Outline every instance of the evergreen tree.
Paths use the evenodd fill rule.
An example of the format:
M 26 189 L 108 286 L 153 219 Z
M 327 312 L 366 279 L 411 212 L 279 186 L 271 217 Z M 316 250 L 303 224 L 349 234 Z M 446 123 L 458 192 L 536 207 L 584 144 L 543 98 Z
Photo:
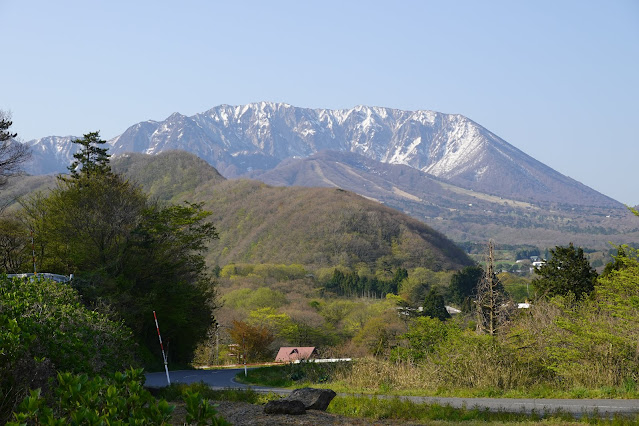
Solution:
M 72 179 L 79 179 L 81 175 L 88 177 L 98 174 L 106 174 L 111 173 L 109 162 L 110 155 L 107 154 L 108 148 L 99 147 L 107 142 L 99 138 L 99 131 L 86 134 L 84 134 L 82 139 L 77 139 L 72 142 L 81 145 L 80 150 L 74 154 L 75 161 L 68 167 Z
M 8 177 L 12 176 L 18 173 L 22 164 L 30 157 L 30 151 L 26 144 L 19 143 L 12 139 L 18 135 L 8 130 L 12 124 L 9 114 L 0 109 L 0 188 L 6 184 Z
M 395 273 L 393 278 L 393 282 L 397 285 L 399 286 L 404 279 L 408 278 L 408 272 L 406 269 L 402 268 L 398 268 Z
M 444 299 L 442 295 L 436 290 L 431 288 L 424 301 L 423 310 L 423 315 L 438 319 L 443 321 L 451 317 L 446 309 Z
M 532 282 L 540 296 L 549 297 L 557 295 L 567 295 L 571 293 L 577 298 L 587 296 L 594 288 L 598 274 L 591 266 L 584 254 L 582 248 L 577 248 L 571 243 L 566 247 L 558 246 L 554 249 L 550 249 L 551 258 L 542 266 L 536 269 L 535 272 L 538 276 Z
M 13 123 L 7 116 L 8 115 L 0 111 L 0 142 L 7 141 L 16 137 L 18 133 L 10 133 L 9 129 Z
M 481 266 L 468 266 L 457 272 L 451 277 L 449 288 L 449 297 L 451 302 L 461 307 L 466 312 L 463 308 L 470 306 L 471 297 L 477 293 L 477 287 L 479 282 L 484 274 L 484 272 Z

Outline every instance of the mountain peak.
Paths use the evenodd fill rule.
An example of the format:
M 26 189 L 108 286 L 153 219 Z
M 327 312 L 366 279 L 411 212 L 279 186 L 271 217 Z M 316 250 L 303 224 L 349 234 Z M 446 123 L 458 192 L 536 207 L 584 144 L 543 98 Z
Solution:
M 609 205 L 618 203 L 549 168 L 466 117 L 458 114 L 445 114 L 428 110 L 408 111 L 376 106 L 359 105 L 347 110 L 298 108 L 288 104 L 262 101 L 243 105 L 220 105 L 205 112 L 188 117 L 176 112 L 163 121 L 138 123 L 113 140 L 113 154 L 129 151 L 155 154 L 172 149 L 182 149 L 200 156 L 228 177 L 239 177 L 256 170 L 271 170 L 285 159 L 306 157 L 325 150 L 352 152 L 376 161 L 409 166 L 465 188 L 524 201 L 553 202 L 593 205 Z M 61 156 L 59 168 L 63 170 L 70 161 Z M 72 156 L 71 147 L 65 153 Z
M 165 121 L 170 121 L 174 122 L 175 121 L 179 121 L 185 118 L 189 118 L 188 117 L 178 112 L 174 112 L 168 117 L 167 118 Z

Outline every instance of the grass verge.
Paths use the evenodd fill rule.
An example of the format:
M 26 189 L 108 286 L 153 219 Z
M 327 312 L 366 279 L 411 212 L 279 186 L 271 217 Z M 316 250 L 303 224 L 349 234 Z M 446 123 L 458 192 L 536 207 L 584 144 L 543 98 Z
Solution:
M 604 425 L 636 425 L 639 420 L 639 416 L 628 418 L 617 416 L 611 419 L 605 419 L 595 416 L 576 419 L 569 413 L 557 412 L 524 413 L 496 412 L 474 408 L 455 408 L 445 405 L 417 403 L 397 398 L 389 399 L 383 399 L 372 397 L 358 396 L 338 397 L 331 402 L 327 411 L 335 414 L 352 417 L 359 417 L 377 420 L 391 420 L 432 423 L 437 422 L 457 424 L 461 423 L 468 424 L 482 424 L 487 422 L 503 424 L 581 424 Z
M 237 381 L 248 384 L 287 388 L 328 383 L 335 374 L 350 369 L 350 363 L 310 363 L 290 364 L 257 368 L 250 371 L 246 378 L 243 372 L 236 376 Z
M 191 392 L 196 392 L 204 399 L 219 401 L 246 402 L 248 403 L 262 405 L 271 400 L 280 398 L 280 396 L 272 393 L 260 393 L 252 390 L 236 389 L 214 390 L 204 383 L 193 383 L 191 384 L 171 384 L 170 386 L 159 389 L 155 395 L 158 399 L 162 398 L 170 402 L 181 401 L 184 390 L 188 390 Z

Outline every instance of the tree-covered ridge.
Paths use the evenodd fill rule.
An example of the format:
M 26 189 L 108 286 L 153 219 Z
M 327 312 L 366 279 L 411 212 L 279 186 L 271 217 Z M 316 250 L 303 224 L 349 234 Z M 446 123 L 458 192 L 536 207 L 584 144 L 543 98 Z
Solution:
M 198 188 L 195 201 L 204 203 L 204 207 L 212 212 L 212 219 L 220 231 L 220 239 L 212 244 L 207 259 L 210 264 L 224 265 L 235 262 L 258 263 L 297 263 L 316 267 L 340 265 L 352 266 L 362 262 L 375 269 L 423 266 L 433 270 L 455 269 L 472 263 L 462 250 L 444 236 L 422 223 L 399 212 L 349 192 L 331 188 L 272 187 L 256 181 L 233 180 Z
M 472 264 L 464 252 L 444 236 L 422 223 L 402 213 L 347 191 L 331 188 L 274 187 L 252 180 L 226 180 L 212 167 L 194 155 L 179 151 L 174 151 L 152 156 L 141 154 L 127 154 L 113 159 L 113 170 L 139 184 L 153 196 L 163 200 L 200 202 L 204 209 L 212 212 L 210 220 L 215 223 L 221 238 L 211 244 L 206 258 L 209 265 L 223 266 L 232 263 L 270 263 L 301 264 L 313 267 L 342 265 L 349 266 L 362 262 L 374 269 L 423 266 L 433 270 L 449 270 Z
M 257 181 L 243 180 L 224 180 L 215 169 L 199 158 L 185 152 L 175 151 L 152 156 L 140 154 L 129 154 L 113 159 L 113 169 L 140 184 L 152 195 L 167 200 L 203 203 L 204 208 L 212 212 L 211 218 L 220 233 L 220 240 L 211 245 L 207 258 L 208 264 L 223 266 L 230 263 L 293 263 L 316 266 L 352 265 L 362 261 L 375 268 L 389 268 L 423 266 L 435 270 L 455 269 L 472 263 L 463 252 L 444 236 L 422 223 L 398 211 L 388 208 L 350 192 L 331 188 L 272 187 Z
M 170 200 L 179 202 L 191 199 L 195 190 L 202 184 L 219 182 L 224 180 L 217 170 L 203 160 L 196 156 L 183 151 L 167 151 L 154 156 L 137 153 L 127 153 L 113 158 L 111 162 L 112 168 L 115 173 L 128 177 L 142 187 L 145 193 L 161 200 Z

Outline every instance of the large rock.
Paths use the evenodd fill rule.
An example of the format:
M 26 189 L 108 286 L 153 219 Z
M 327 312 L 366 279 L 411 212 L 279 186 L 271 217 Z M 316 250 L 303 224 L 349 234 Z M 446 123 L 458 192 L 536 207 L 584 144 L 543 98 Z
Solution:
M 283 399 L 270 401 L 264 406 L 264 413 L 269 414 L 289 414 L 296 415 L 305 414 L 306 411 L 304 403 L 298 400 L 292 400 Z
M 297 401 L 301 401 L 304 405 L 306 409 L 311 409 L 325 411 L 332 400 L 336 396 L 335 392 L 329 389 L 301 388 L 293 391 L 283 400 Z

